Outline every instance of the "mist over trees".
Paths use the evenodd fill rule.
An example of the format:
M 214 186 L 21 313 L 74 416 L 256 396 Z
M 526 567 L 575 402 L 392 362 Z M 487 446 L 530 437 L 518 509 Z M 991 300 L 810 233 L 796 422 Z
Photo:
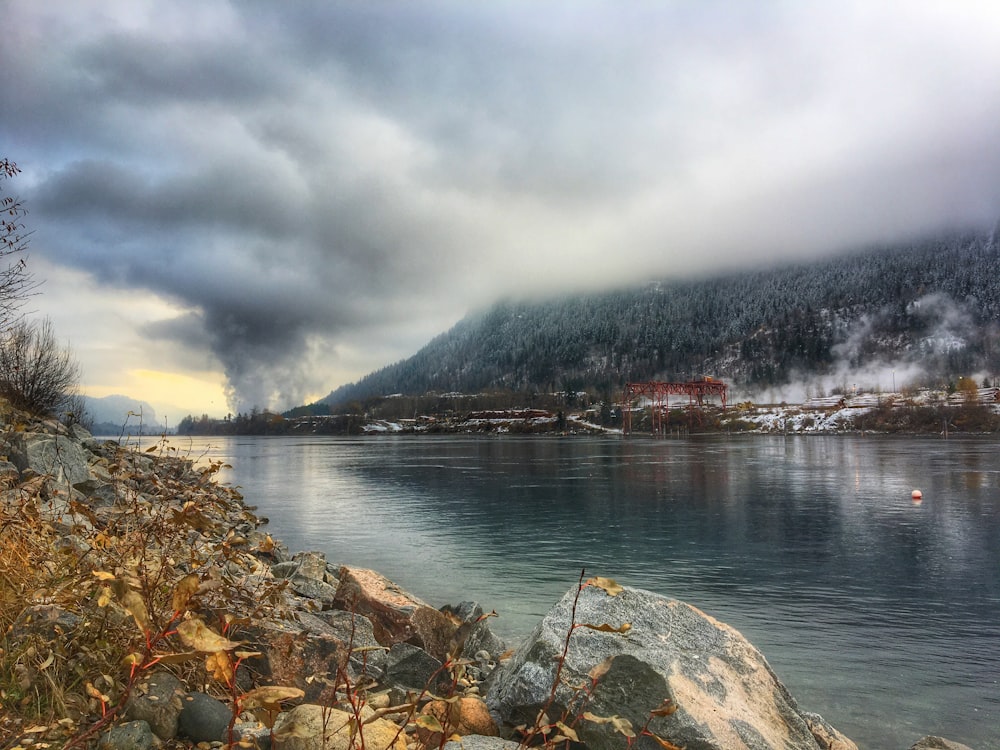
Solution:
M 683 380 L 702 375 L 718 376 L 749 392 L 780 386 L 805 378 L 820 379 L 833 389 L 850 386 L 860 373 L 886 370 L 881 387 L 889 389 L 889 367 L 903 379 L 931 384 L 977 373 L 993 376 L 1000 370 L 1000 249 L 995 233 L 955 236 L 877 249 L 815 263 L 738 273 L 705 280 L 660 281 L 637 288 L 559 298 L 541 302 L 508 300 L 464 319 L 412 356 L 335 390 L 322 401 L 332 406 L 382 395 L 510 390 L 519 392 L 588 391 L 607 398 L 615 396 L 626 381 Z

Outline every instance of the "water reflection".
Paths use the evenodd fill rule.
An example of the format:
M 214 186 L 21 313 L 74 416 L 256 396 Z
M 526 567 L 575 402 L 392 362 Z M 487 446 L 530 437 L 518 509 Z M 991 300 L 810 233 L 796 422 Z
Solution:
M 760 648 L 802 704 L 823 714 L 864 747 L 906 747 L 924 733 L 944 734 L 979 748 L 1000 747 L 992 727 L 1000 726 L 1000 478 L 992 441 L 753 436 L 746 439 L 685 440 L 412 438 L 295 440 L 284 438 L 217 441 L 234 468 L 229 476 L 272 522 L 272 532 L 295 549 L 320 549 L 331 559 L 376 568 L 436 605 L 472 597 L 502 614 L 495 627 L 510 636 L 525 633 L 574 582 L 581 568 L 689 601 L 741 630 Z M 913 504 L 912 489 L 923 489 L 923 503 Z

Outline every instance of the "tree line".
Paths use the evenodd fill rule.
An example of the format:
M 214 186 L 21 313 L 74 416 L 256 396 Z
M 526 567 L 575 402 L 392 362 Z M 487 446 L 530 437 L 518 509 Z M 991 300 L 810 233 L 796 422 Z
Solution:
M 665 281 L 602 293 L 569 296 L 542 302 L 509 299 L 465 318 L 413 355 L 332 392 L 323 401 L 334 406 L 390 393 L 475 392 L 504 388 L 526 393 L 583 390 L 608 397 L 629 381 L 678 380 L 709 374 L 749 388 L 781 385 L 804 373 L 827 373 L 839 366 L 859 367 L 876 361 L 918 361 L 931 378 L 951 378 L 977 371 L 998 372 L 1000 363 L 1000 250 L 994 236 L 971 234 L 876 249 L 814 263 L 730 274 L 707 280 Z

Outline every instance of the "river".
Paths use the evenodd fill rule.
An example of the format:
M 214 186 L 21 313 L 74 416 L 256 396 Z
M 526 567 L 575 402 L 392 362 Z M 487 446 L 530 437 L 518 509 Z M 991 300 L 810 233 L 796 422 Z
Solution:
M 499 613 L 493 629 L 513 641 L 525 635 L 562 594 L 575 585 L 581 569 L 687 601 L 738 629 L 760 649 L 803 709 L 819 713 L 866 750 L 905 749 L 926 733 L 941 735 L 981 750 L 1000 749 L 1000 463 L 995 439 L 756 436 L 670 440 L 571 437 L 171 438 L 171 446 L 197 457 L 211 456 L 231 464 L 220 479 L 241 488 L 247 502 L 270 520 L 270 532 L 294 550 L 322 550 L 332 562 L 374 568 L 434 606 L 472 599 Z M 914 488 L 922 491 L 921 503 L 910 498 Z

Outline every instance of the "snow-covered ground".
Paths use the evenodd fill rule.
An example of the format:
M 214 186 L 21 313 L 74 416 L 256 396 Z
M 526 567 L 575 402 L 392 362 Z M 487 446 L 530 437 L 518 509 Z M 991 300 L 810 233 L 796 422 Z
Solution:
M 922 391 L 909 394 L 894 393 L 864 394 L 812 398 L 801 404 L 757 405 L 749 402 L 733 405 L 723 412 L 715 412 L 724 431 L 771 433 L 826 433 L 852 430 L 858 418 L 882 406 L 924 406 L 937 404 L 958 406 L 967 395 Z M 414 419 L 369 421 L 361 429 L 367 434 L 430 433 L 490 433 L 494 434 L 523 433 L 621 434 L 621 428 L 607 428 L 588 420 L 596 413 L 567 413 L 562 428 L 556 414 L 536 409 L 508 409 L 502 410 L 472 412 L 459 418 L 441 418 L 422 416 Z M 1000 394 L 996 388 L 980 388 L 976 395 L 979 402 L 1000 413 Z M 639 422 L 645 413 L 647 426 L 649 401 L 638 400 L 633 407 L 633 425 Z M 640 435 L 649 428 L 634 426 L 632 431 Z
M 872 410 L 875 407 L 843 407 L 832 410 L 822 409 L 810 409 L 797 406 L 793 407 L 775 407 L 737 414 L 736 418 L 755 425 L 757 432 L 831 432 L 850 429 L 855 418 Z

